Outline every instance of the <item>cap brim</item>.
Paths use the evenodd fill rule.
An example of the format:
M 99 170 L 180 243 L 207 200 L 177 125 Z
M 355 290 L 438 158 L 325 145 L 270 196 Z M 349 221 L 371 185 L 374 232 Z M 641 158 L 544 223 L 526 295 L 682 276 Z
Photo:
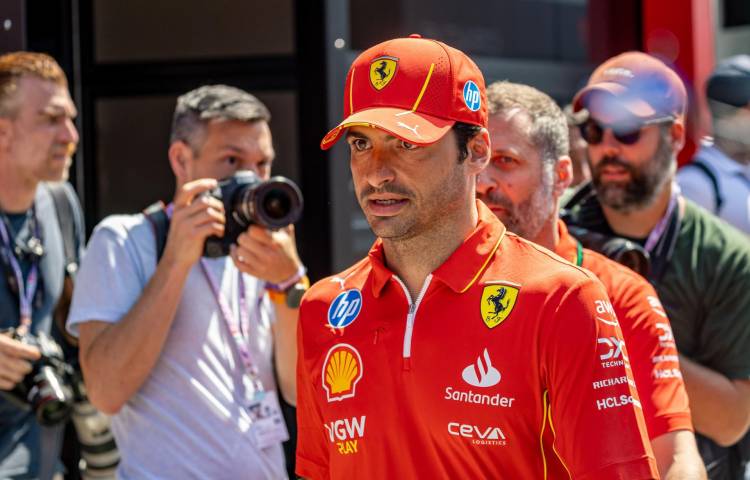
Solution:
M 644 120 L 653 118 L 657 115 L 657 111 L 643 99 L 635 95 L 628 95 L 629 89 L 621 84 L 613 82 L 601 82 L 584 88 L 576 94 L 573 100 L 573 111 L 577 112 L 584 108 L 588 109 L 591 114 L 611 118 L 621 117 L 626 112 L 635 117 Z M 592 94 L 601 93 L 609 95 L 596 95 L 597 102 L 593 100 Z
M 381 129 L 402 140 L 416 145 L 423 146 L 434 143 L 442 138 L 451 128 L 456 123 L 453 121 L 403 109 L 387 107 L 378 107 L 360 111 L 348 117 L 326 135 L 321 142 L 321 149 L 326 150 L 334 145 L 348 128 L 356 126 L 363 126 Z

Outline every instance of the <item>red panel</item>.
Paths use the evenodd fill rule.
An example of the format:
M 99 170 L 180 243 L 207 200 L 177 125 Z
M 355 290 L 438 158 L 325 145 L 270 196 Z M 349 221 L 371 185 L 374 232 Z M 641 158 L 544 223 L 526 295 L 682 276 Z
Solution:
M 678 157 L 681 165 L 689 161 L 701 136 L 709 132 L 710 119 L 705 98 L 705 83 L 714 66 L 715 59 L 713 18 L 710 0 L 643 0 L 642 7 L 643 42 L 646 51 L 672 63 L 685 81 L 691 101 L 688 113 L 688 134 L 686 146 Z

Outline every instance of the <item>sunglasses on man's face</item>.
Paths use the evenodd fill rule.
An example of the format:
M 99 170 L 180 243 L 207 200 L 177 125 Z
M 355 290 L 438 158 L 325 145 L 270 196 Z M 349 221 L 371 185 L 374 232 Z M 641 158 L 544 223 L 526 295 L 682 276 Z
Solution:
M 617 125 L 607 125 L 590 118 L 579 125 L 580 132 L 583 139 L 590 145 L 597 145 L 603 140 L 604 132 L 607 128 L 611 129 L 614 137 L 619 143 L 626 145 L 633 145 L 639 141 L 642 129 L 647 126 L 656 124 L 667 123 L 673 121 L 673 117 L 664 117 L 645 121 L 629 123 L 626 125 L 621 124 Z

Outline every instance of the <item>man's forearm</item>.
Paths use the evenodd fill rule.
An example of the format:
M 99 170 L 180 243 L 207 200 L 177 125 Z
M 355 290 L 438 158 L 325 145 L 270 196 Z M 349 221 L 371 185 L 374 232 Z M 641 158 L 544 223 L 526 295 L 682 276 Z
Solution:
M 153 368 L 161 352 L 169 332 L 189 269 L 184 266 L 177 266 L 165 259 L 161 262 L 136 303 L 120 321 L 114 324 L 93 321 L 80 325 L 80 357 L 88 393 L 93 404 L 106 413 L 115 414 L 122 406 L 140 387 Z
M 285 401 L 291 405 L 296 405 L 296 373 L 297 351 L 296 336 L 299 313 L 299 309 L 292 309 L 284 305 L 280 305 L 276 304 L 276 322 L 274 326 L 274 342 L 276 367 L 281 391 Z
M 690 430 L 680 430 L 666 433 L 650 440 L 656 458 L 659 471 L 663 479 L 668 480 L 704 480 L 706 476 L 705 467 L 698 451 L 694 435 Z
M 746 432 L 750 423 L 750 385 L 745 381 L 734 381 L 715 371 L 701 365 L 680 355 L 681 368 L 690 401 L 690 405 L 694 426 L 697 431 L 723 446 L 728 446 L 737 442 Z

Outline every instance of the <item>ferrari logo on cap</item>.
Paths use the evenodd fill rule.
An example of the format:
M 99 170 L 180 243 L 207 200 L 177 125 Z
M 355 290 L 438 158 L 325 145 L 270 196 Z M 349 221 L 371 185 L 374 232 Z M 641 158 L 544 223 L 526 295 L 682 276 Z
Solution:
M 485 286 L 482 295 L 480 309 L 482 318 L 484 322 L 489 328 L 493 328 L 506 320 L 514 308 L 519 291 L 520 286 L 513 286 L 506 284 L 493 284 Z
M 377 90 L 381 90 L 388 85 L 395 75 L 398 63 L 398 58 L 386 56 L 375 58 L 371 63 L 370 68 L 370 81 L 373 87 Z

